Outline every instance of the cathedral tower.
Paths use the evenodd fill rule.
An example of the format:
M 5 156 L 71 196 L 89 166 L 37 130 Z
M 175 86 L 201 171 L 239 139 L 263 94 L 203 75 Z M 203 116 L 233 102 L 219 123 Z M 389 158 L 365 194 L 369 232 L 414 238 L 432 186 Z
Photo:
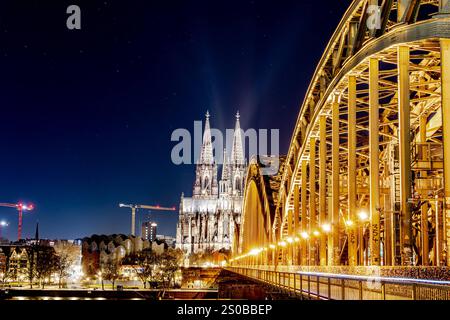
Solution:
M 242 135 L 242 130 L 240 126 L 240 115 L 237 111 L 232 148 L 230 167 L 231 191 L 231 195 L 234 197 L 239 197 L 243 196 L 244 179 L 246 172 L 246 162 L 244 157 L 244 153 Z
M 196 172 L 196 178 L 194 186 L 193 194 L 195 198 L 201 197 L 205 198 L 212 197 L 217 197 L 218 195 L 217 170 L 217 166 L 214 159 L 210 125 L 209 118 L 210 116 L 208 111 L 206 114 L 205 127 L 204 131 L 203 140 L 200 157 L 197 163 Z
M 240 219 L 246 171 L 246 162 L 244 156 L 242 133 L 240 126 L 240 114 L 236 113 L 236 120 L 230 156 L 224 150 L 224 158 L 220 182 L 218 185 L 218 173 L 212 142 L 209 113 L 207 111 L 200 157 L 196 165 L 196 174 L 192 198 L 182 195 L 177 230 L 176 247 L 182 249 L 188 258 L 192 253 L 205 252 L 214 252 L 222 250 L 231 250 L 235 231 Z

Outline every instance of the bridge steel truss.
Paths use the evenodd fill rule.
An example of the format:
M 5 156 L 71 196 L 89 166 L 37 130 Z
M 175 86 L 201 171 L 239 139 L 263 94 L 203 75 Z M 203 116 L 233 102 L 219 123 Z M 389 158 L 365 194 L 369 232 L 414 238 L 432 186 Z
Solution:
M 272 181 L 262 179 L 255 170 L 259 164 L 251 164 L 245 193 L 243 221 L 232 265 L 335 266 L 413 266 L 450 266 L 450 255 L 447 248 L 450 244 L 450 0 L 433 1 L 399 0 L 354 0 L 350 6 L 332 37 L 316 70 L 300 110 L 288 153 L 279 175 Z M 381 19 L 377 29 L 369 29 L 370 5 L 380 5 Z M 276 188 L 268 188 L 263 184 L 277 184 Z

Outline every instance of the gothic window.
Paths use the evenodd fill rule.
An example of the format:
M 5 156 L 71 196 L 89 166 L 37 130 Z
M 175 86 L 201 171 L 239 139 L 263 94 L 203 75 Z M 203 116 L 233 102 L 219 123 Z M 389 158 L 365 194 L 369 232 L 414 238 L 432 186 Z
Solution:
M 226 236 L 228 235 L 229 227 L 229 220 L 228 215 L 225 215 L 223 225 L 224 235 Z
M 239 192 L 243 191 L 241 190 L 242 188 L 240 178 L 239 176 L 236 176 L 234 182 L 234 190 L 238 191 Z
M 209 191 L 210 187 L 210 184 L 209 177 L 206 175 L 203 180 L 203 185 L 202 189 L 208 191 Z

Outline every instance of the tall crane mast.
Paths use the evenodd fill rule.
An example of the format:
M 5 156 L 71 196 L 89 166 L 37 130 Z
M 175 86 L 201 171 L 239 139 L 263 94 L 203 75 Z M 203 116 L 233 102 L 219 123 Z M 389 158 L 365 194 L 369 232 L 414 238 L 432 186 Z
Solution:
M 0 203 L 0 207 L 4 207 L 15 208 L 18 212 L 18 240 L 22 239 L 21 238 L 22 231 L 22 227 L 23 211 L 30 211 L 34 209 L 34 207 L 32 204 L 28 205 L 21 203 L 16 204 L 6 203 Z
M 124 208 L 131 208 L 131 235 L 135 237 L 135 232 L 136 228 L 135 226 L 136 214 L 136 210 L 139 209 L 157 210 L 160 211 L 176 211 L 176 207 L 162 207 L 158 205 L 154 206 L 150 205 L 146 205 L 126 204 L 119 204 L 119 207 Z

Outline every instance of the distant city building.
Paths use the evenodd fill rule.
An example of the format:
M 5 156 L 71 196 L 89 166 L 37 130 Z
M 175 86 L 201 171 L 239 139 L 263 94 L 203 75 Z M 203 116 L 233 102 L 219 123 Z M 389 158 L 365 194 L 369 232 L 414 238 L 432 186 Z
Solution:
M 107 263 L 114 262 L 122 262 L 126 258 L 132 257 L 137 253 L 149 249 L 158 254 L 164 253 L 169 248 L 174 246 L 170 244 L 172 238 L 163 236 L 158 239 L 155 233 L 155 240 L 151 241 L 138 237 L 121 234 L 115 234 L 111 235 L 94 235 L 82 239 L 81 250 L 82 259 L 81 260 L 82 270 L 86 276 L 97 276 L 98 274 Z
M 120 262 L 124 257 L 138 252 L 144 249 L 151 248 L 152 244 L 150 241 L 137 237 L 120 234 L 114 234 L 112 235 L 93 235 L 90 237 L 83 238 L 82 243 L 82 269 L 85 275 L 96 275 L 106 263 L 113 261 Z
M 156 239 L 157 231 L 157 224 L 154 222 L 147 221 L 142 223 L 142 233 L 141 235 L 144 240 L 154 241 Z
M 156 240 L 158 240 L 166 243 L 168 247 L 170 247 L 175 248 L 175 244 L 176 240 L 175 238 L 171 236 L 161 235 L 156 235 Z
M 69 266 L 67 270 L 67 277 L 63 282 L 65 283 L 78 281 L 81 277 L 81 246 L 78 242 L 71 240 L 27 239 L 23 239 L 16 242 L 3 245 L 0 245 L 0 275 L 7 273 L 10 281 L 23 280 L 27 278 L 30 271 L 30 267 L 36 268 L 36 260 L 40 252 L 48 250 L 47 252 L 52 252 L 57 256 L 62 257 L 64 256 Z
M 221 179 L 218 183 L 218 170 L 216 160 L 214 159 L 209 118 L 209 113 L 207 113 L 200 157 L 196 167 L 196 176 L 193 191 L 193 197 L 186 197 L 182 194 L 179 212 L 179 220 L 177 226 L 176 247 L 184 251 L 186 255 L 210 251 L 231 250 L 233 241 L 240 222 L 244 185 L 247 168 L 244 156 L 243 143 L 240 125 L 240 117 L 238 112 L 237 114 L 231 153 L 231 157 L 228 156 L 225 149 Z
M 4 274 L 6 270 L 7 263 L 7 259 L 6 255 L 1 247 L 0 248 L 0 274 Z

